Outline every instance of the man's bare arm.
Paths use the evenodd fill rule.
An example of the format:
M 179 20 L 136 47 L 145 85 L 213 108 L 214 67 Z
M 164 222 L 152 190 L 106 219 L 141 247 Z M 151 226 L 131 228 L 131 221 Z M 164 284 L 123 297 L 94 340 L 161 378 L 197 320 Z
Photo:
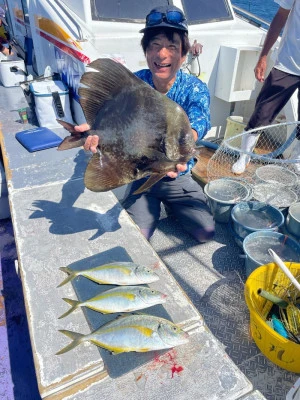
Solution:
M 265 78 L 265 72 L 267 68 L 267 57 L 272 47 L 278 38 L 280 33 L 284 26 L 287 20 L 290 11 L 280 7 L 278 11 L 274 17 L 270 25 L 258 62 L 254 70 L 256 79 L 261 82 L 263 82 Z

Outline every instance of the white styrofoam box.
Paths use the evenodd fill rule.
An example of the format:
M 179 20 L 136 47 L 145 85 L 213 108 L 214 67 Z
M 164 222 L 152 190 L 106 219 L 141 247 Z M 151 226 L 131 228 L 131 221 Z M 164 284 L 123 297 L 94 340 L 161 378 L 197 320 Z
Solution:
M 0 58 L 0 80 L 4 87 L 8 87 L 19 86 L 19 83 L 26 80 L 26 72 L 24 60 L 14 56 L 6 56 Z M 12 66 L 18 70 L 15 72 L 11 71 Z
M 29 87 L 34 96 L 35 108 L 36 115 L 40 126 L 50 128 L 61 127 L 61 125 L 55 120 L 60 119 L 72 123 L 73 121 L 70 106 L 69 91 L 67 86 L 62 81 L 58 80 L 46 80 L 42 81 L 37 81 L 30 83 Z M 59 98 L 60 104 L 63 111 L 63 116 L 60 115 L 57 108 L 55 104 L 55 100 L 53 96 L 55 92 Z

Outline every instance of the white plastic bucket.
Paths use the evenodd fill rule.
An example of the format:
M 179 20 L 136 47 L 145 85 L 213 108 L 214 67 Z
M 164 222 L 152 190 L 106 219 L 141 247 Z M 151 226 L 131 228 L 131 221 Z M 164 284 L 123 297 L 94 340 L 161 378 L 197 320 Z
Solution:
M 26 72 L 25 67 L 24 60 L 16 57 L 12 57 L 6 56 L 8 57 L 1 57 L 0 62 L 0 80 L 4 87 L 8 87 L 19 86 L 20 82 L 26 81 Z M 18 70 L 14 72 L 11 70 L 14 66 Z

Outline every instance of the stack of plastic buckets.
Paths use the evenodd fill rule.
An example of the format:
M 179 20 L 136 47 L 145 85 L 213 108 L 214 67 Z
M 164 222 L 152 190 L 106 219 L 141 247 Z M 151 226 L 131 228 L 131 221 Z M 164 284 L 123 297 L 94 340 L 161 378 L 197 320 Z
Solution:
M 284 217 L 281 211 L 275 207 L 265 203 L 253 201 L 241 202 L 234 206 L 231 212 L 231 216 L 232 232 L 237 243 L 242 248 L 244 239 L 251 233 L 259 231 L 277 231 L 284 224 Z

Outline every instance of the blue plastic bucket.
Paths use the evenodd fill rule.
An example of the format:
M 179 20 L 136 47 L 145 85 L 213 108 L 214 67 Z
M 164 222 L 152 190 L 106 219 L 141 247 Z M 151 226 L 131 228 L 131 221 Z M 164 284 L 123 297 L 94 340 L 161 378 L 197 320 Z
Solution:
M 241 246 L 246 236 L 253 232 L 265 230 L 270 231 L 278 231 L 279 227 L 283 225 L 284 221 L 284 215 L 278 208 L 262 202 L 249 201 L 247 202 L 241 202 L 234 206 L 231 212 L 232 226 L 233 234 L 237 243 Z
M 232 208 L 238 203 L 242 201 L 248 201 L 252 196 L 252 187 L 248 184 L 240 180 L 227 178 L 221 178 L 212 181 L 206 184 L 204 188 L 204 192 L 208 201 L 209 206 L 215 221 L 223 223 L 229 223 Z
M 274 231 L 259 231 L 248 234 L 243 242 L 243 249 L 246 256 L 245 263 L 246 275 L 249 276 L 253 270 L 260 266 L 273 262 L 272 258 L 268 251 L 270 248 L 285 262 L 289 261 L 298 262 L 300 261 L 300 244 L 288 236 Z
M 286 227 L 288 231 L 298 239 L 300 239 L 300 203 L 298 202 L 293 204 L 289 207 L 288 214 L 288 215 L 286 219 Z

